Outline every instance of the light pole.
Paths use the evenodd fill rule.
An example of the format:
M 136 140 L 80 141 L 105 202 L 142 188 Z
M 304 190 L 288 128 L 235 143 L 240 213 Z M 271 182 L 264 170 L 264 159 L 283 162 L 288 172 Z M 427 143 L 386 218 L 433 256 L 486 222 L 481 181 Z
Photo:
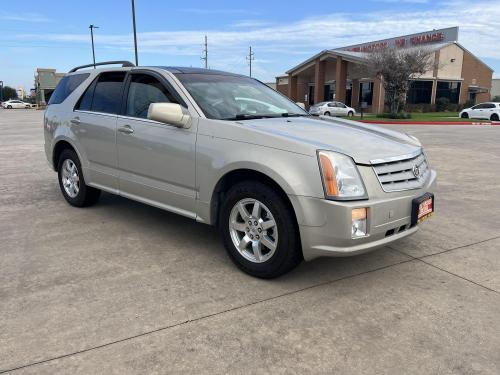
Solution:
M 0 103 L 3 102 L 3 85 L 4 85 L 3 81 L 0 81 Z
M 131 0 L 132 6 L 132 10 L 133 28 L 134 41 L 135 59 L 135 65 L 138 66 L 138 56 L 137 45 L 136 26 L 135 11 L 135 7 L 134 0 Z
M 93 57 L 93 61 L 94 69 L 96 68 L 95 55 L 94 42 L 93 33 L 93 29 L 99 28 L 99 27 L 92 24 L 89 27 L 91 33 L 92 51 Z

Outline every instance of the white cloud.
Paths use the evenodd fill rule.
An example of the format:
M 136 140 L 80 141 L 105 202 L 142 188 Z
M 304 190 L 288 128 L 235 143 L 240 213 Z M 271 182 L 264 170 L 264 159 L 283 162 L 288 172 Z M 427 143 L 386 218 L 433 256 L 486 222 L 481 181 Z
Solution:
M 51 19 L 50 19 L 45 16 L 41 14 L 35 13 L 30 13 L 16 14 L 12 13 L 0 12 L 0 20 L 6 21 L 29 22 L 37 23 L 42 22 L 51 22 Z

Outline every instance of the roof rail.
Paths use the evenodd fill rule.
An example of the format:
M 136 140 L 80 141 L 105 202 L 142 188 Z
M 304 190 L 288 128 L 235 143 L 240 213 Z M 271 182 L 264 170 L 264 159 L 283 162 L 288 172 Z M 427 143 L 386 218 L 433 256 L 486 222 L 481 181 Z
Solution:
M 135 67 L 135 66 L 132 62 L 126 61 L 107 61 L 105 62 L 101 62 L 93 64 L 88 64 L 80 66 L 78 66 L 70 70 L 69 73 L 71 73 L 84 68 L 99 66 L 105 65 L 109 65 L 120 64 L 124 67 Z

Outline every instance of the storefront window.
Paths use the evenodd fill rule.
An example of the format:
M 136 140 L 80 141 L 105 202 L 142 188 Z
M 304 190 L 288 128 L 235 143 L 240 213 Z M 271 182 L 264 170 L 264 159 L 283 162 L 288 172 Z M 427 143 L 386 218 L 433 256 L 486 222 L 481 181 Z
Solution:
M 360 106 L 362 102 L 366 102 L 368 106 L 369 105 L 372 105 L 373 91 L 373 82 L 360 82 L 359 100 Z
M 450 103 L 458 104 L 460 92 L 461 82 L 441 81 L 437 81 L 436 99 L 444 97 L 449 99 Z
M 432 90 L 433 81 L 410 81 L 409 89 L 407 95 L 407 104 L 431 104 Z

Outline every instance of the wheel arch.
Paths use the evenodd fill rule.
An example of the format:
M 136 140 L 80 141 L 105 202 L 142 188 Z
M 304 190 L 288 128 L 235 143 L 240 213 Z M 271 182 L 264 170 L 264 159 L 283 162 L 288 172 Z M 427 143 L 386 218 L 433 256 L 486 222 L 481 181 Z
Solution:
M 220 177 L 213 190 L 210 205 L 210 221 L 213 225 L 217 226 L 219 222 L 219 215 L 222 201 L 223 201 L 225 193 L 234 185 L 243 181 L 257 181 L 265 184 L 273 189 L 291 209 L 294 216 L 294 221 L 298 228 L 298 215 L 296 207 L 286 192 L 286 188 L 282 186 L 276 181 L 268 175 L 260 171 L 248 168 L 239 168 L 226 172 L 224 175 Z
M 54 169 L 56 172 L 58 169 L 58 164 L 61 153 L 66 149 L 69 149 L 75 152 L 80 160 L 80 162 L 82 161 L 80 155 L 74 145 L 66 139 L 59 139 L 54 145 L 52 153 L 52 161 Z

